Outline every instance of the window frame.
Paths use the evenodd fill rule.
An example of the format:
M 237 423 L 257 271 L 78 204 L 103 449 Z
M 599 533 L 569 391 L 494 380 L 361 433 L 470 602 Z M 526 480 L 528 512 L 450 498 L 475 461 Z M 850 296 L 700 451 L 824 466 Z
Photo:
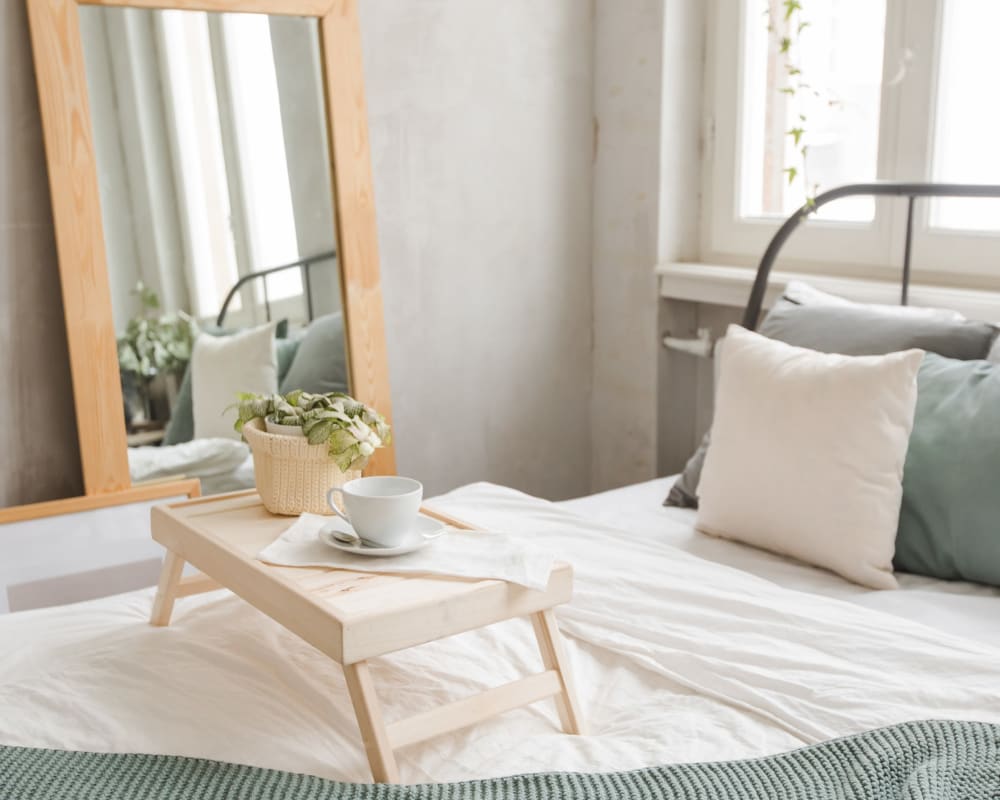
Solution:
M 706 52 L 705 165 L 702 188 L 702 261 L 724 264 L 756 264 L 784 217 L 740 217 L 739 198 L 742 184 L 743 72 L 748 15 L 748 0 L 713 0 L 710 6 Z M 931 181 L 944 0 L 887 0 L 876 178 L 905 181 Z M 872 222 L 855 222 L 809 219 L 783 249 L 783 261 L 806 271 L 822 271 L 878 277 L 897 277 L 902 263 L 907 204 L 899 199 L 877 198 Z M 939 228 L 930 225 L 930 202 L 918 201 L 915 207 L 912 268 L 915 278 L 928 282 L 997 287 L 1000 283 L 1000 233 Z M 907 70 L 902 81 L 892 82 L 904 62 Z

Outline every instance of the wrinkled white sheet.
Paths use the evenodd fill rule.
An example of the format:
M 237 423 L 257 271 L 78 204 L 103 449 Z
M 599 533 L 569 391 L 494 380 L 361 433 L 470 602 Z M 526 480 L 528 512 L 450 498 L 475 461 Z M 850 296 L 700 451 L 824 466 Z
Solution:
M 541 770 L 605 770 L 668 762 L 755 756 L 903 720 L 933 717 L 1000 721 L 1000 649 L 841 600 L 786 589 L 764 579 L 687 554 L 646 533 L 610 528 L 560 507 L 491 485 L 475 484 L 438 499 L 433 505 L 484 527 L 533 533 L 576 566 L 574 601 L 558 610 L 591 734 L 582 738 L 560 735 L 550 700 L 401 752 L 400 765 L 404 781 L 439 781 Z M 152 592 L 146 591 L 71 606 L 0 617 L 0 743 L 50 747 L 194 755 L 359 781 L 370 779 L 339 667 L 224 591 L 179 601 L 171 628 L 154 630 L 145 624 Z M 513 678 L 541 667 L 528 623 L 517 620 L 377 659 L 372 669 L 390 720 Z
M 1000 588 L 957 581 L 947 581 L 896 572 L 900 590 L 878 591 L 852 583 L 828 571 L 810 566 L 796 560 L 735 542 L 700 534 L 694 527 L 696 512 L 688 509 L 662 507 L 662 502 L 674 480 L 671 476 L 565 502 L 560 505 L 590 519 L 627 531 L 628 536 L 668 544 L 705 559 L 736 568 L 770 580 L 784 587 L 841 599 L 870 609 L 882 611 L 926 624 L 944 631 L 1000 646 Z
M 203 495 L 242 490 L 254 487 L 253 464 L 248 445 L 242 441 L 220 438 L 201 438 L 173 445 L 134 447 L 127 448 L 131 481 L 135 483 L 179 476 L 201 478 Z

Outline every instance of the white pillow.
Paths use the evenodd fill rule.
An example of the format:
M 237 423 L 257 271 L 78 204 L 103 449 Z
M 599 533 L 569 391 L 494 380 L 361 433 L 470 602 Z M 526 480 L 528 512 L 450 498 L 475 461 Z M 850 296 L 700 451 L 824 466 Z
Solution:
M 879 589 L 897 588 L 892 565 L 902 493 L 902 474 L 917 398 L 916 378 L 924 351 L 911 350 L 880 356 L 855 357 L 822 353 L 781 343 L 731 324 L 725 340 L 711 438 L 700 483 L 697 526 L 701 531 L 784 554 L 831 570 L 856 583 Z
M 275 393 L 278 385 L 275 346 L 276 322 L 227 336 L 219 337 L 202 334 L 195 340 L 190 363 L 192 386 L 192 398 L 195 438 L 222 438 L 239 439 L 241 435 L 234 430 L 235 409 L 227 413 L 226 409 L 235 403 L 239 392 Z

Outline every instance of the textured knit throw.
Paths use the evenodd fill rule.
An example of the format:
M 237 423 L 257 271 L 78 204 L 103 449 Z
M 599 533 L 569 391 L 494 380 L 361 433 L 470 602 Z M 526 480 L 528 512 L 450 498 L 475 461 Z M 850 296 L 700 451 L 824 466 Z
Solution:
M 309 776 L 191 758 L 129 754 L 100 754 L 0 746 L 0 798 L 22 800 L 300 800 L 495 800 L 520 797 L 526 800 L 652 798 L 681 800 L 1000 800 L 1000 725 L 954 722 L 915 722 L 872 731 L 765 758 L 744 761 L 674 765 L 607 774 L 549 773 L 455 783 L 402 786 L 339 783 Z

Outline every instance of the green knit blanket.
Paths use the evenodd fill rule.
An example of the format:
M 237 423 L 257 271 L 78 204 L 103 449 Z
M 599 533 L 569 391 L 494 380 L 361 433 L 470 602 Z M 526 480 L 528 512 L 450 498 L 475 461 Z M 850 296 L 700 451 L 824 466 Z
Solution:
M 673 765 L 606 774 L 548 773 L 455 783 L 400 786 L 341 783 L 304 775 L 191 758 L 133 754 L 104 754 L 0 746 L 0 799 L 22 800 L 334 800 L 498 800 L 502 798 L 616 800 L 623 798 L 664 798 L 671 800 L 972 800 L 1000 800 L 1000 725 L 954 722 L 914 722 L 872 731 L 769 757 L 743 761 Z

